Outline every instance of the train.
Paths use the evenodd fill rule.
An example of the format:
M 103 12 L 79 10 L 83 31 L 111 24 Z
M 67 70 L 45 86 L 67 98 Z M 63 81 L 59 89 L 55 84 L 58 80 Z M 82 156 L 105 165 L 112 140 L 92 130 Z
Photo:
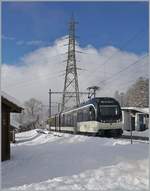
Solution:
M 89 134 L 108 137 L 116 137 L 121 136 L 123 132 L 122 127 L 122 113 L 120 105 L 116 99 L 109 97 L 95 97 L 83 103 L 82 103 L 77 107 L 72 108 L 66 111 L 58 113 L 50 118 L 49 121 L 51 130 L 78 134 Z

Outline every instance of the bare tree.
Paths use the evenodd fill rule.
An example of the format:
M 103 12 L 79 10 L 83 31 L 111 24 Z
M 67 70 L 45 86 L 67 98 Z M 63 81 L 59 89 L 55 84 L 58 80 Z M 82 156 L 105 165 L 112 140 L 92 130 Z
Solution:
M 37 128 L 41 126 L 41 122 L 43 121 L 44 113 L 43 113 L 44 111 L 42 102 L 33 98 L 31 98 L 31 99 L 25 102 L 24 105 L 24 109 L 21 114 L 19 114 L 16 118 L 16 120 L 20 123 L 23 128 L 28 129 L 33 129 Z
M 32 98 L 28 101 L 27 101 L 24 103 L 25 107 L 25 111 L 26 117 L 27 117 L 29 122 L 31 122 L 34 128 L 35 128 L 40 125 L 40 116 L 42 113 L 42 109 L 43 105 L 42 102 L 33 98 Z

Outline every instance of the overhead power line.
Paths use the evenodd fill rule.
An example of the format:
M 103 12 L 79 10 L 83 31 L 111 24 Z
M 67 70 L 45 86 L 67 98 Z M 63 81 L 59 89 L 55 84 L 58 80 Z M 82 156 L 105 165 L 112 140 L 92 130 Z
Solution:
M 117 82 L 116 86 L 117 84 L 117 89 L 115 90 L 118 90 L 118 87 L 121 86 L 121 88 L 124 88 L 131 85 L 136 81 L 138 77 L 137 78 L 130 80 L 125 82 L 125 81 L 118 84 Z M 112 92 L 112 91 L 114 88 L 114 86 L 108 86 L 110 87 L 106 89 L 106 87 L 105 89 L 107 90 L 105 90 L 106 94 L 108 92 Z M 102 91 L 104 88 L 104 87 L 101 87 Z M 135 74 L 135 73 L 134 72 L 134 74 Z M 139 75 L 139 77 L 140 77 L 140 76 Z M 129 83 L 130 83 L 130 84 L 129 85 Z
M 139 37 L 144 31 L 145 30 L 141 29 L 136 33 L 134 35 L 121 45 L 119 50 L 123 49 L 124 48 L 129 44 L 131 44 L 131 42 L 135 40 L 135 38 L 136 40 L 138 36 Z M 108 57 L 106 59 L 101 65 L 104 65 L 104 67 L 107 62 L 108 62 L 115 56 L 119 53 L 121 53 L 117 50 L 119 49 L 116 49 L 115 52 Z M 94 72 L 93 70 L 92 73 L 95 73 L 99 71 L 100 69 L 98 66 L 95 70 L 94 68 Z
M 23 87 L 27 85 L 29 85 L 38 81 L 41 80 L 41 78 L 37 78 L 38 76 L 34 79 L 31 79 L 30 81 L 28 78 L 28 82 L 26 78 L 26 83 L 24 80 L 24 82 L 12 84 L 5 86 L 7 88 L 14 87 L 18 87 L 23 86 Z M 47 79 L 59 77 L 58 72 L 53 75 L 48 74 L 46 75 L 44 74 L 39 76 L 43 78 L 42 79 Z
M 147 54 L 146 54 L 131 64 L 124 68 L 118 72 L 112 75 L 105 80 L 103 80 L 99 83 L 103 83 L 117 76 L 117 75 L 121 75 L 119 74 L 127 70 L 131 67 L 138 63 L 138 62 L 142 60 L 149 55 Z

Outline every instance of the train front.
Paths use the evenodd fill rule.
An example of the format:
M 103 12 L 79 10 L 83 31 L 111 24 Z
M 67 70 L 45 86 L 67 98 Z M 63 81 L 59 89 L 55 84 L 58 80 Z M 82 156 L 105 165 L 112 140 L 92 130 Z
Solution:
M 97 132 L 101 135 L 108 136 L 106 135 L 115 136 L 119 136 L 121 135 L 123 131 L 122 130 L 122 115 L 121 108 L 119 104 L 115 99 L 111 98 L 108 98 L 104 97 L 106 98 L 101 98 L 98 100 L 97 101 L 97 120 L 99 123 L 99 132 Z

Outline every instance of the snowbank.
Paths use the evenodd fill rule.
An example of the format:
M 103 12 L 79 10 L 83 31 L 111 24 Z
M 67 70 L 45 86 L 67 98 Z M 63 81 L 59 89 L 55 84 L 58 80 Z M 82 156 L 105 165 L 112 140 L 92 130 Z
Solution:
M 52 142 L 59 141 L 56 143 L 61 144 L 68 143 L 72 143 L 77 144 L 77 143 L 86 141 L 89 138 L 86 136 L 76 135 L 76 136 L 68 134 L 55 132 L 51 133 L 47 133 L 49 132 L 46 130 L 39 131 L 39 129 L 35 129 L 37 130 L 33 130 L 21 133 L 16 134 L 16 140 L 18 144 L 17 145 L 17 146 L 24 145 L 28 146 L 33 145 L 38 145 Z M 14 144 L 13 144 L 14 146 L 16 145 Z M 60 138 L 61 136 L 61 140 Z
M 124 162 L 119 163 L 119 164 L 106 167 L 103 167 L 96 170 L 92 170 L 86 171 L 83 173 L 67 177 L 60 177 L 52 179 L 50 179 L 46 181 L 34 184 L 27 185 L 16 187 L 9 189 L 11 191 L 23 190 L 27 191 L 36 190 L 49 190 L 53 191 L 58 190 L 97 190 L 102 191 L 106 190 L 117 191 L 128 191 L 126 190 L 144 191 L 148 190 L 148 167 L 145 171 L 145 166 L 149 165 L 147 160 L 142 160 L 144 161 L 128 162 L 124 163 Z
M 25 138 L 29 139 L 30 138 L 36 135 L 37 135 L 37 131 L 35 130 L 29 130 L 31 131 L 19 132 L 21 133 L 16 133 L 16 139 L 20 140 L 21 138 L 21 140 Z

